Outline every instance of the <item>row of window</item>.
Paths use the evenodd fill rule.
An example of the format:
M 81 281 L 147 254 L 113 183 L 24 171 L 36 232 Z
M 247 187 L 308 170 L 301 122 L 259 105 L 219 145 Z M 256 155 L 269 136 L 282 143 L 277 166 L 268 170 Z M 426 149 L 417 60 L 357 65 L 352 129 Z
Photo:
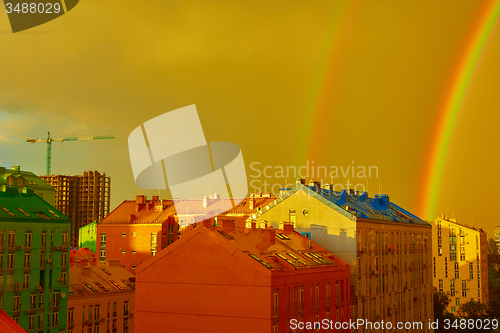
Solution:
M 8 248 L 16 248 L 16 230 L 10 230 L 7 235 L 8 236 L 7 241 Z M 24 236 L 24 248 L 32 248 L 32 230 L 26 230 Z M 0 249 L 4 249 L 6 244 L 6 231 L 0 231 Z M 47 245 L 47 231 L 42 231 L 41 238 L 41 247 L 46 249 Z M 68 247 L 68 232 L 64 231 L 62 235 L 62 247 Z M 52 230 L 50 233 L 50 248 L 54 247 L 54 233 Z

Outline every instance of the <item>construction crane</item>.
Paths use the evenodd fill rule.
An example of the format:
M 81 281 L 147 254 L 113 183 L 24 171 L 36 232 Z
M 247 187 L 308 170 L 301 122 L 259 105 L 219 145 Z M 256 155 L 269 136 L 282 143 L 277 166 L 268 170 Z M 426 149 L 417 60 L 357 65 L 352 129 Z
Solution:
M 45 139 L 27 139 L 27 142 L 34 143 L 43 142 L 47 143 L 46 166 L 46 174 L 49 175 L 51 174 L 51 146 L 53 141 L 60 142 L 71 141 L 86 140 L 90 140 L 113 139 L 117 139 L 118 137 L 114 135 L 100 136 L 94 136 L 76 137 L 50 138 L 50 131 L 48 131 L 48 137 Z

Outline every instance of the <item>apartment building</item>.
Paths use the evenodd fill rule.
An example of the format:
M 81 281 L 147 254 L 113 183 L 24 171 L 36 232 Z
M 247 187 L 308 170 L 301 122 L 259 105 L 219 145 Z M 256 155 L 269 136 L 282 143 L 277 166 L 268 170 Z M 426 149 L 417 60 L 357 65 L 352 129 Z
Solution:
M 34 190 L 34 193 L 43 198 L 46 202 L 55 207 L 55 191 L 53 187 L 48 184 L 43 180 L 30 171 L 21 170 L 20 166 L 13 166 L 11 170 L 4 167 L 0 167 L 0 187 L 4 185 L 18 188 L 21 192 L 24 188 L 28 188 Z
M 119 333 L 133 333 L 134 329 L 135 285 L 134 276 L 120 265 L 117 260 L 113 260 L 95 265 L 86 265 L 82 262 L 75 261 L 70 268 L 70 276 L 67 321 L 67 333 Z M 137 330 L 141 332 L 148 332 L 143 330 Z
M 196 227 L 140 266 L 137 271 L 136 314 L 136 330 L 147 332 L 165 332 L 262 333 L 281 333 L 290 332 L 290 320 L 295 318 L 301 322 L 311 322 L 328 319 L 334 322 L 348 321 L 350 317 L 349 304 L 350 296 L 349 267 L 347 263 L 295 231 L 291 223 L 282 223 L 279 230 L 269 227 L 257 228 L 256 223 L 250 223 L 249 229 L 242 223 L 227 219 L 218 218 L 216 227 L 213 219 L 198 223 Z
M 25 189 L 19 194 L 20 188 L 15 187 L 3 186 L 0 195 L 0 307 L 17 323 L 25 330 L 49 333 L 58 333 L 65 332 L 66 324 L 68 285 L 69 244 L 70 220 L 60 212 L 37 195 L 30 189 Z
M 487 304 L 489 299 L 488 284 L 488 270 L 487 237 L 486 233 L 481 229 L 459 223 L 454 219 L 443 216 L 431 222 L 432 226 L 433 260 L 433 284 L 440 291 L 446 292 L 450 294 L 451 301 L 447 310 L 452 313 L 456 313 L 461 305 L 471 300 L 477 301 Z
M 78 247 L 78 234 L 80 228 L 93 222 L 102 220 L 110 211 L 110 185 L 111 181 L 110 177 L 103 173 L 96 171 L 86 171 L 81 175 L 70 176 L 68 175 L 53 175 L 39 176 L 42 179 L 55 189 L 55 207 L 65 215 L 69 217 L 72 222 L 70 241 L 72 247 Z
M 353 190 L 334 191 L 330 183 L 323 186 L 318 182 L 312 181 L 307 185 L 304 179 L 298 179 L 294 188 L 284 189 L 278 199 L 256 213 L 254 217 L 258 223 L 266 223 L 275 227 L 282 221 L 290 221 L 298 232 L 303 234 L 350 265 L 351 298 L 351 317 L 373 321 L 381 321 L 393 323 L 402 322 L 423 322 L 422 328 L 414 327 L 413 332 L 429 332 L 426 323 L 433 319 L 432 274 L 431 262 L 432 258 L 432 238 L 431 225 L 392 202 L 388 195 L 381 194 L 370 198 L 366 192 L 359 193 Z M 358 332 L 369 332 L 364 327 Z M 390 332 L 397 330 L 386 330 Z

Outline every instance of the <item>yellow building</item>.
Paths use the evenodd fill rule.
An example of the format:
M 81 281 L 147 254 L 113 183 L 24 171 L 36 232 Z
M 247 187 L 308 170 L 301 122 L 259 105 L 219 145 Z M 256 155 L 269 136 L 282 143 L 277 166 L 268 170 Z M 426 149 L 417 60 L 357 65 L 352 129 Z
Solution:
M 456 313 L 461 305 L 471 300 L 479 301 L 485 304 L 488 304 L 488 277 L 487 236 L 484 230 L 457 223 L 456 219 L 447 218 L 443 216 L 432 222 L 433 266 L 433 284 L 440 291 L 449 292 L 451 300 L 448 311 L 452 313 Z
M 299 179 L 295 187 L 283 190 L 280 197 L 254 215 L 257 222 L 269 224 L 276 228 L 281 221 L 293 222 L 297 231 L 302 233 L 323 247 L 351 265 L 351 318 L 377 322 L 391 323 L 393 329 L 387 329 L 383 332 L 429 332 L 428 319 L 433 320 L 432 273 L 431 267 L 432 253 L 431 247 L 432 235 L 431 225 L 391 202 L 387 195 L 380 195 L 370 198 L 366 192 L 361 193 L 350 190 L 334 191 L 328 183 L 323 189 L 319 182 L 311 182 L 306 186 L 304 180 Z M 419 323 L 423 326 L 413 326 L 410 330 L 396 329 L 397 322 Z M 362 326 L 358 328 L 358 332 L 372 332 L 383 331 Z

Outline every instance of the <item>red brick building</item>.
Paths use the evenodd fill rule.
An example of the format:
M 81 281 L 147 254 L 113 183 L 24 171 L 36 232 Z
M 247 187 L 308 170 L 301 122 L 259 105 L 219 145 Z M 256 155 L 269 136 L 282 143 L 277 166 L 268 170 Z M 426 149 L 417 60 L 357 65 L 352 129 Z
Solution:
M 200 212 L 204 211 L 207 206 L 216 209 L 227 206 L 231 208 L 231 200 L 220 199 L 216 196 L 193 200 L 199 205 L 199 210 L 191 202 L 189 206 L 191 211 L 177 205 L 178 213 L 172 200 L 160 200 L 158 196 L 153 196 L 150 201 L 143 195 L 138 195 L 135 201 L 125 201 L 104 218 L 97 226 L 97 255 L 99 261 L 118 259 L 121 265 L 134 274 L 136 269 L 140 264 L 156 254 L 160 250 L 168 246 L 180 237 L 179 227 L 190 228 L 195 220 L 200 219 Z M 260 208 L 269 204 L 277 198 L 271 198 L 269 194 L 259 194 L 246 199 L 222 215 L 243 222 Z
M 292 224 L 283 223 L 281 229 L 257 228 L 254 222 L 249 229 L 231 221 L 218 218 L 218 226 L 213 226 L 213 220 L 202 221 L 195 228 L 137 268 L 136 283 L 136 329 L 146 332 L 183 332 L 246 333 L 289 332 L 290 320 L 296 319 L 300 322 L 320 321 L 326 319 L 337 321 L 348 321 L 350 314 L 349 265 L 295 231 Z

